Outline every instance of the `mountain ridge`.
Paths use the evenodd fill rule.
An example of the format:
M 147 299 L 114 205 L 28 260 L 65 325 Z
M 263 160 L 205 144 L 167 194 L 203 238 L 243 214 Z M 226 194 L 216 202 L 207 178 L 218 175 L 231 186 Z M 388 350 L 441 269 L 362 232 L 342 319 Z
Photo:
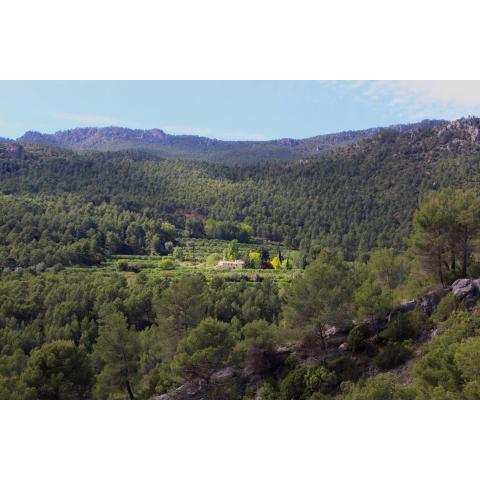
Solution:
M 363 130 L 345 131 L 320 135 L 301 139 L 288 138 L 260 141 L 232 141 L 192 135 L 172 135 L 159 128 L 145 130 L 122 127 L 89 127 L 58 131 L 52 134 L 30 131 L 14 140 L 2 138 L 2 141 L 26 144 L 44 144 L 79 151 L 99 151 L 142 150 L 154 151 L 163 157 L 169 159 L 200 160 L 218 162 L 230 162 L 237 161 L 250 162 L 262 159 L 292 160 L 318 155 L 337 147 L 367 138 L 371 138 L 386 130 L 394 130 L 400 132 L 410 132 L 425 128 L 448 124 L 443 120 L 424 120 L 417 123 L 392 125 L 388 127 L 376 127 Z

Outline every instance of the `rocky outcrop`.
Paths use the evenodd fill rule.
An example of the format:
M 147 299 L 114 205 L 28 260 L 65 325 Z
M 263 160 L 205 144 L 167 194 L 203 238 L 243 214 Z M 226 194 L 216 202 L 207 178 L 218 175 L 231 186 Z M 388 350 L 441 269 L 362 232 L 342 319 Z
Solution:
M 459 279 L 454 282 L 451 287 L 451 290 L 457 301 L 461 302 L 468 307 L 473 306 L 480 298 L 480 279 L 469 279 L 465 278 L 463 279 Z
M 281 145 L 291 146 L 295 146 L 299 144 L 300 142 L 300 141 L 295 139 L 289 138 L 280 138 L 282 139 L 275 140 L 275 142 Z
M 427 293 L 420 298 L 420 304 L 422 309 L 428 316 L 432 315 L 432 314 L 442 299 L 450 290 L 449 288 L 441 288 Z
M 272 352 L 254 351 L 249 352 L 243 368 L 239 368 L 230 365 L 218 370 L 211 375 L 208 381 L 201 379 L 196 379 L 191 381 L 187 381 L 177 388 L 167 393 L 154 397 L 155 400 L 186 400 L 207 399 L 212 398 L 212 393 L 219 389 L 224 393 L 229 390 L 233 392 L 231 396 L 226 398 L 238 398 L 237 392 L 249 387 L 257 388 L 267 378 L 277 378 L 284 366 L 286 360 L 291 353 L 297 351 L 298 345 L 281 346 Z
M 249 388 L 256 388 L 264 382 L 266 378 L 282 378 L 286 361 L 293 352 L 306 366 L 318 365 L 318 342 L 316 336 L 311 336 L 311 346 L 307 335 L 302 342 L 277 348 L 267 353 L 261 349 L 249 351 L 244 365 L 242 369 L 232 366 L 227 366 L 213 373 L 208 382 L 202 379 L 187 382 L 167 394 L 160 395 L 154 398 L 160 400 L 174 399 L 179 400 L 212 398 L 211 393 L 216 388 L 227 389 L 233 386 L 239 387 L 239 391 Z M 465 278 L 456 280 L 450 287 L 429 291 L 418 300 L 405 301 L 385 315 L 368 316 L 353 324 L 357 327 L 361 326 L 366 328 L 366 335 L 370 342 L 375 342 L 379 335 L 396 315 L 412 311 L 419 306 L 428 316 L 432 315 L 443 297 L 451 291 L 457 301 L 468 307 L 475 305 L 480 299 L 480 279 L 472 279 Z M 353 325 L 349 324 L 341 327 L 331 327 L 326 330 L 325 334 L 331 354 L 346 352 L 351 349 L 345 338 Z M 431 340 L 437 334 L 437 330 L 424 330 L 416 340 L 416 344 L 420 345 Z M 377 370 L 373 369 L 370 374 L 377 374 Z M 402 365 L 401 371 L 406 370 Z M 229 398 L 238 398 L 234 396 Z
M 382 331 L 386 326 L 388 322 L 388 316 L 368 316 L 363 319 L 361 324 L 368 329 L 370 336 L 376 335 Z
M 420 298 L 420 304 L 425 313 L 430 316 L 433 313 L 443 297 L 451 291 L 458 303 L 460 302 L 467 307 L 473 307 L 480 299 L 480 278 L 478 279 L 461 278 L 455 281 L 450 287 L 438 289 L 427 293 Z
M 195 380 L 189 381 L 183 384 L 174 390 L 170 393 L 154 397 L 154 399 L 159 400 L 193 400 L 205 398 L 207 388 L 207 384 L 205 380 L 201 379 L 197 379 Z

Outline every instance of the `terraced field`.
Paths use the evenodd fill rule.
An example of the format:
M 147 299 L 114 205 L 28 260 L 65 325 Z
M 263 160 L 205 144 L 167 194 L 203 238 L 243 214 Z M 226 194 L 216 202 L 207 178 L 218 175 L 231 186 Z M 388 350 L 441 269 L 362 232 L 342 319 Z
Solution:
M 269 278 L 281 283 L 288 283 L 294 278 L 301 274 L 302 269 L 282 269 L 274 270 L 249 268 L 230 270 L 207 265 L 206 258 L 213 253 L 221 254 L 230 243 L 230 241 L 186 238 L 178 244 L 182 250 L 182 259 L 175 258 L 173 254 L 167 256 L 129 255 L 114 255 L 100 266 L 88 267 L 70 267 L 69 271 L 88 271 L 95 274 L 104 275 L 111 275 L 120 273 L 130 278 L 141 273 L 145 275 L 170 278 L 197 273 L 202 273 L 210 280 L 217 277 L 223 278 L 227 281 L 238 281 L 243 279 L 254 282 Z M 249 251 L 268 250 L 271 259 L 280 251 L 284 257 L 292 252 L 279 243 L 264 243 L 259 241 L 255 243 L 239 244 L 241 256 Z M 127 269 L 122 271 L 122 266 Z

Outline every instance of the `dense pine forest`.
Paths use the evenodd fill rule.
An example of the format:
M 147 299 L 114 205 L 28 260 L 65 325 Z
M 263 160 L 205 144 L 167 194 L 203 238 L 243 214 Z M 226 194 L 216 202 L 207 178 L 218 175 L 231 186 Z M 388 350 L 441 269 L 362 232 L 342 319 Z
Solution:
M 478 244 L 480 239 L 480 119 L 472 118 L 449 122 L 430 122 L 414 128 L 383 129 L 339 141 L 320 151 L 311 148 L 289 156 L 286 149 L 275 159 L 275 148 L 256 160 L 241 161 L 243 148 L 211 161 L 205 151 L 199 160 L 165 158 L 158 152 L 143 148 L 113 151 L 67 150 L 56 145 L 1 143 L 0 149 L 0 398 L 21 399 L 397 399 L 480 398 L 480 377 L 476 363 L 480 346 L 480 315 L 475 304 L 480 295 Z

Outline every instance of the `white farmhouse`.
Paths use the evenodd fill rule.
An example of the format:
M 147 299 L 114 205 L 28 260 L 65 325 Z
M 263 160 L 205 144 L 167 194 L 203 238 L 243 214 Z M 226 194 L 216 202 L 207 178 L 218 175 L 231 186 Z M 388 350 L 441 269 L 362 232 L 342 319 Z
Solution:
M 236 260 L 232 261 L 220 261 L 217 266 L 216 268 L 221 269 L 240 269 L 244 268 L 244 264 L 245 264 L 244 260 Z

